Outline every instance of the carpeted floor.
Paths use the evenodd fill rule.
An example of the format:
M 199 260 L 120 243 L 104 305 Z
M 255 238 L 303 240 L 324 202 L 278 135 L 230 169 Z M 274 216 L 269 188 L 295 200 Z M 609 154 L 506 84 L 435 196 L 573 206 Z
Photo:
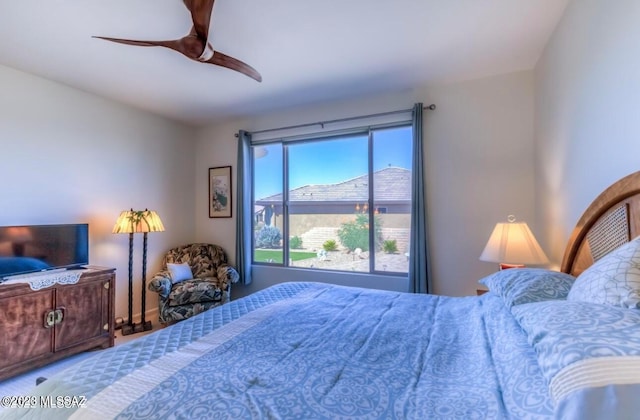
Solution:
M 79 354 L 66 358 L 48 365 L 5 380 L 0 383 L 0 396 L 23 396 L 28 394 L 36 385 L 36 380 L 40 377 L 49 377 L 58 372 L 96 353 L 94 352 L 84 352 Z
M 48 365 L 5 380 L 0 382 L 0 397 L 7 396 L 23 396 L 28 394 L 36 385 L 37 379 L 41 377 L 47 378 L 98 352 L 104 350 L 95 350 L 81 353 L 61 360 Z M 134 334 L 126 336 L 122 336 L 119 330 L 116 332 L 115 343 L 116 346 L 120 345 L 143 336 L 160 328 L 154 324 L 154 330 L 146 332 Z M 4 409 L 0 406 L 0 410 Z

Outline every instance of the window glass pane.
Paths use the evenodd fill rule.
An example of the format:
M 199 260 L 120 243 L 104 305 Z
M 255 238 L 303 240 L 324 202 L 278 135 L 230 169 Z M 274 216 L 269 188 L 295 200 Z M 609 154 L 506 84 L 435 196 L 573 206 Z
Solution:
M 411 220 L 411 185 L 412 131 L 411 127 L 400 127 L 391 129 L 377 130 L 373 132 L 374 208 L 374 221 L 376 242 L 375 271 L 397 272 L 408 273 L 409 240 Z
M 289 265 L 296 267 L 309 267 L 318 269 L 369 272 L 369 221 L 367 212 L 369 199 L 368 166 L 368 136 L 360 135 L 292 144 L 288 146 L 289 220 Z
M 253 221 L 254 239 L 254 262 L 283 264 L 282 240 L 283 224 L 283 158 L 282 145 L 278 144 L 253 146 L 254 166 L 253 194 L 254 200 L 254 217 Z

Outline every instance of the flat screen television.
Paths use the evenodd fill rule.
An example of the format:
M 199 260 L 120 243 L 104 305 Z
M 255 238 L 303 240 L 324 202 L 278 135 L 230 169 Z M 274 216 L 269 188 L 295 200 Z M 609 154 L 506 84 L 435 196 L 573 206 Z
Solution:
M 88 263 L 88 224 L 60 224 L 52 225 L 0 226 L 0 279 L 5 279 L 10 276 L 48 270 L 70 268 L 77 268 Z

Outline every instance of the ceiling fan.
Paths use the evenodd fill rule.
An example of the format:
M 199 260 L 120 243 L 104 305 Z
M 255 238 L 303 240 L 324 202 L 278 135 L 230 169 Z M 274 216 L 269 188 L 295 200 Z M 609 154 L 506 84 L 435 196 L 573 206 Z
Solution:
M 183 0 L 184 4 L 190 12 L 192 17 L 193 26 L 189 34 L 180 39 L 163 41 L 143 41 L 97 36 L 93 37 L 119 43 L 138 46 L 160 46 L 169 48 L 182 54 L 191 59 L 199 62 L 212 64 L 228 68 L 239 72 L 248 76 L 259 82 L 263 81 L 261 75 L 251 66 L 239 60 L 214 50 L 208 40 L 209 29 L 213 5 L 215 0 Z

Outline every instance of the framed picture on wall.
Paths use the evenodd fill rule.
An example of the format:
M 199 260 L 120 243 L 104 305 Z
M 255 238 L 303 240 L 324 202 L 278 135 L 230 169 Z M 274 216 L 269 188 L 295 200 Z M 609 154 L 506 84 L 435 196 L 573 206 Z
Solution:
M 219 167 L 209 168 L 209 175 L 208 179 L 209 191 L 209 218 L 227 218 L 232 217 L 232 185 L 231 166 L 225 166 L 223 167 Z

